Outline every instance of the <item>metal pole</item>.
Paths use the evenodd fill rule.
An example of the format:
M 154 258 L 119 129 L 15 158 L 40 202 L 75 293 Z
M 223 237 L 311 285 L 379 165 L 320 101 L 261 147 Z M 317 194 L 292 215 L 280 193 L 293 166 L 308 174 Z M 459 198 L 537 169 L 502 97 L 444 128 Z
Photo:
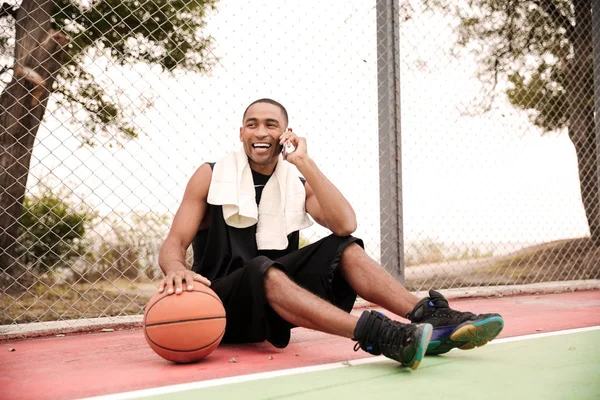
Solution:
M 401 131 L 400 118 L 400 90 L 399 5 L 398 0 L 377 0 L 376 4 L 377 20 L 377 47 L 379 155 L 380 189 L 380 227 L 381 249 L 381 263 L 395 278 L 404 284 L 404 253 L 402 199 Z
M 600 205 L 600 0 L 592 0 L 592 30 L 593 52 L 593 65 L 594 87 L 594 115 L 597 168 L 598 200 Z

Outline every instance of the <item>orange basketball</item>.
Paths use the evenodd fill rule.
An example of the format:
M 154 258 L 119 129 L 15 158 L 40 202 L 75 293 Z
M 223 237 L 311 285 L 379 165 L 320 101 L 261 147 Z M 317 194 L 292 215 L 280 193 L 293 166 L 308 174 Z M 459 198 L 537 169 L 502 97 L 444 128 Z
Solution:
M 178 363 L 191 363 L 204 358 L 213 352 L 221 341 L 225 331 L 226 321 L 225 310 L 221 301 L 214 291 L 205 285 L 195 283 L 193 291 L 185 291 L 180 295 L 161 293 L 157 293 L 150 301 L 145 310 L 143 326 L 146 340 L 152 349 L 160 356 L 167 360 Z

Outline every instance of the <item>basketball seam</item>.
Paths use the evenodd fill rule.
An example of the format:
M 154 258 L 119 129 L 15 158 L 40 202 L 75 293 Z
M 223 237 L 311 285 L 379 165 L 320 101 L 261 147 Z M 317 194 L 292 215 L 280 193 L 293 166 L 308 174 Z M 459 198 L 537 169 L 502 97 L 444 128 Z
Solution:
M 151 307 L 146 310 L 145 311 L 144 316 L 143 323 L 146 324 L 146 316 L 153 307 L 155 306 L 161 301 L 169 297 L 171 295 L 169 295 L 160 299 L 154 303 Z M 218 296 L 214 296 L 211 294 L 201 290 L 194 290 L 191 292 L 196 292 L 205 294 L 216 299 L 223 307 L 223 304 L 221 300 Z
M 209 347 L 219 340 L 221 340 L 224 335 L 225 331 L 225 328 L 219 337 L 218 337 L 212 342 L 202 347 L 196 349 L 186 350 L 179 350 L 167 348 L 160 345 L 155 342 L 149 337 L 147 332 L 144 329 L 144 331 L 146 338 L 156 346 L 164 350 L 176 352 L 181 353 L 185 353 L 198 351 L 206 348 Z
M 227 318 L 224 316 L 217 316 L 213 317 L 208 317 L 198 318 L 188 319 L 169 321 L 152 323 L 150 324 L 145 324 L 146 327 L 150 327 L 154 326 L 165 325 L 176 323 L 191 322 L 196 321 L 209 320 Z

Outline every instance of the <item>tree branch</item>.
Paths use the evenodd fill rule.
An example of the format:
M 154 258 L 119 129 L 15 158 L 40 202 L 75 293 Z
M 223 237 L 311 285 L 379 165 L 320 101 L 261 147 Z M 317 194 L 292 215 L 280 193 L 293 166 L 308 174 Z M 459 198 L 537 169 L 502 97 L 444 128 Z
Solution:
M 574 32 L 574 27 L 569 20 L 557 7 L 553 0 L 535 0 L 534 3 L 543 9 L 554 22 L 558 25 L 562 27 L 566 30 L 567 37 L 571 40 Z
M 11 16 L 15 19 L 16 19 L 17 12 L 17 8 L 16 7 L 12 5 L 7 3 L 3 3 L 0 7 L 0 18 L 4 17 Z

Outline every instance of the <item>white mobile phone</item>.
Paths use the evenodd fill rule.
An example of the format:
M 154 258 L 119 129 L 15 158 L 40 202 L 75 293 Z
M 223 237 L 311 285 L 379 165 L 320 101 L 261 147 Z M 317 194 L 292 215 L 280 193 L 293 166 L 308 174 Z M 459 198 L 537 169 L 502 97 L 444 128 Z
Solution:
M 293 144 L 289 143 L 284 143 L 283 147 L 283 151 L 284 155 L 285 156 L 295 151 L 295 147 Z

